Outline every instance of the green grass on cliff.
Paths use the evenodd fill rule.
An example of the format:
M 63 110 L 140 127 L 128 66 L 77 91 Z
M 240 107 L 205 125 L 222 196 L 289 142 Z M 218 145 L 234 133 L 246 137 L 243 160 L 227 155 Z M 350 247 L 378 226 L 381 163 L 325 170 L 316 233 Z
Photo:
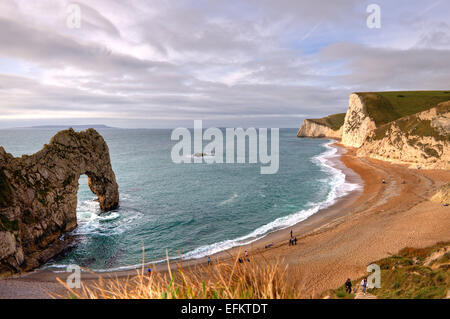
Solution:
M 440 299 L 445 298 L 450 287 L 450 242 L 442 242 L 430 247 L 424 248 L 412 248 L 408 247 L 401 250 L 395 255 L 374 262 L 381 267 L 381 288 L 368 289 L 368 292 L 381 299 Z M 331 298 L 346 299 L 353 299 L 355 295 L 346 293 L 344 285 L 328 293 Z M 352 281 L 353 288 L 360 288 L 360 284 L 362 277 Z
M 450 90 L 448 91 L 403 91 L 381 92 L 365 92 L 357 93 L 366 105 L 369 116 L 373 119 L 377 126 L 393 121 L 402 117 L 414 114 L 431 108 L 442 102 L 450 100 Z
M 344 121 L 346 113 L 340 113 L 331 115 L 328 116 L 323 118 L 317 119 L 310 119 L 308 120 L 317 124 L 324 125 L 334 130 L 339 130 L 340 128 L 344 123 Z
M 450 132 L 441 130 L 435 127 L 433 127 L 430 120 L 422 120 L 415 114 L 406 116 L 389 123 L 381 125 L 374 130 L 373 140 L 378 140 L 382 139 L 389 133 L 393 126 L 397 126 L 407 137 L 411 137 L 408 142 L 411 145 L 416 145 L 419 141 L 413 136 L 420 137 L 431 137 L 438 141 L 450 141 Z M 450 105 L 439 105 L 437 108 L 437 113 L 450 112 Z M 436 154 L 428 154 L 437 158 Z

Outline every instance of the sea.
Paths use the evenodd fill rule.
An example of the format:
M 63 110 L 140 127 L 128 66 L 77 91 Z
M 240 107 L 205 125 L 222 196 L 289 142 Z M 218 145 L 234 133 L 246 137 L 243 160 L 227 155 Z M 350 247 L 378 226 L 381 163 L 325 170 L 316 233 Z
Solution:
M 132 129 L 98 128 L 99 133 L 103 136 L 109 147 L 112 165 L 119 186 L 120 206 L 113 211 L 102 213 L 95 196 L 89 189 L 86 176 L 80 176 L 79 184 L 77 214 L 78 226 L 72 233 L 75 239 L 74 246 L 48 262 L 42 268 L 59 271 L 70 264 L 76 264 L 94 271 L 107 271 L 131 269 L 141 265 L 144 251 L 146 262 L 160 262 L 166 258 L 166 249 L 171 259 L 192 259 L 201 258 L 234 247 L 250 243 L 278 230 L 287 228 L 306 219 L 320 210 L 334 204 L 338 199 L 359 188 L 357 184 L 346 181 L 345 171 L 335 164 L 339 152 L 332 144 L 334 140 L 322 139 L 296 138 L 297 129 L 279 129 L 279 171 L 275 174 L 261 174 L 260 163 L 209 164 L 205 163 L 173 163 L 171 156 L 172 147 L 178 142 L 171 140 L 172 129 Z M 0 130 L 0 146 L 15 156 L 34 153 L 42 148 L 58 130 L 57 128 L 18 128 Z

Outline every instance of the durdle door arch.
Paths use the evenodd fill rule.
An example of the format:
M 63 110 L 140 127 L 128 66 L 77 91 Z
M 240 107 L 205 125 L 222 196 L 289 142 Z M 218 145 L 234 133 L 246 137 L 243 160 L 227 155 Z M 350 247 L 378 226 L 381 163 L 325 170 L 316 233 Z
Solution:
M 77 203 L 78 181 L 80 176 L 84 174 L 88 175 L 88 184 L 93 193 L 97 194 L 99 204 L 102 211 L 107 211 L 117 208 L 119 203 L 119 194 L 117 182 L 110 161 L 109 148 L 101 135 L 94 128 L 79 132 L 69 129 L 57 133 L 40 151 L 30 156 L 25 155 L 17 159 L 0 147 L 0 276 L 35 268 L 62 251 L 70 242 L 70 238 L 60 236 L 74 229 L 77 225 L 76 213 Z

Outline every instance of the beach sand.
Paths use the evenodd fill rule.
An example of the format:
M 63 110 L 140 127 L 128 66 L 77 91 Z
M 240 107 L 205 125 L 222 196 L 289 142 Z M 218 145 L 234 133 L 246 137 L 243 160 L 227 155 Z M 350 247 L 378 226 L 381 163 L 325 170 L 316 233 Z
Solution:
M 336 145 L 342 155 L 339 161 L 334 164 L 345 171 L 348 181 L 363 184 L 362 189 L 346 196 L 330 207 L 322 210 L 294 226 L 270 234 L 265 237 L 246 246 L 236 247 L 224 252 L 217 253 L 212 259 L 229 259 L 245 250 L 249 251 L 253 263 L 263 258 L 270 260 L 281 260 L 292 268 L 300 267 L 302 281 L 299 285 L 305 298 L 321 296 L 324 291 L 341 286 L 347 278 L 355 279 L 366 274 L 366 267 L 374 261 L 395 253 L 406 246 L 425 247 L 440 241 L 450 241 L 450 208 L 428 200 L 439 186 L 450 180 L 450 172 L 439 170 L 417 170 L 376 160 L 356 157 L 355 150 Z M 68 274 L 40 270 L 0 280 L 0 298 L 50 298 L 49 294 L 67 295 L 65 290 L 56 280 L 57 276 L 64 280 Z M 125 277 L 136 274 L 136 270 L 95 274 L 83 273 L 82 279 L 85 283 L 94 282 L 100 275 L 104 278 Z M 206 258 L 182 262 L 185 267 L 206 262 Z M 298 240 L 297 246 L 288 246 L 291 229 Z M 153 271 L 164 271 L 167 266 L 163 264 L 156 265 Z M 270 248 L 264 248 L 269 243 L 274 243 Z M 382 183 L 383 178 L 387 183 Z

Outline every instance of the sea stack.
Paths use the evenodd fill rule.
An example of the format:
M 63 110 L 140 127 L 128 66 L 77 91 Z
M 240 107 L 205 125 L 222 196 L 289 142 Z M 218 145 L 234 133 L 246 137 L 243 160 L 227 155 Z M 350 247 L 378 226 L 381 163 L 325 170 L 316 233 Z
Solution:
M 119 194 L 115 176 L 111 164 L 108 146 L 101 135 L 94 128 L 79 132 L 69 129 L 57 133 L 43 149 L 31 156 L 25 155 L 19 158 L 15 158 L 0 146 L 0 276 L 30 270 L 44 263 L 62 251 L 70 243 L 70 239 L 62 235 L 73 230 L 78 225 L 76 216 L 78 183 L 80 175 L 84 174 L 88 175 L 88 184 L 93 193 L 97 194 L 99 204 L 102 211 L 112 210 L 119 205 Z

